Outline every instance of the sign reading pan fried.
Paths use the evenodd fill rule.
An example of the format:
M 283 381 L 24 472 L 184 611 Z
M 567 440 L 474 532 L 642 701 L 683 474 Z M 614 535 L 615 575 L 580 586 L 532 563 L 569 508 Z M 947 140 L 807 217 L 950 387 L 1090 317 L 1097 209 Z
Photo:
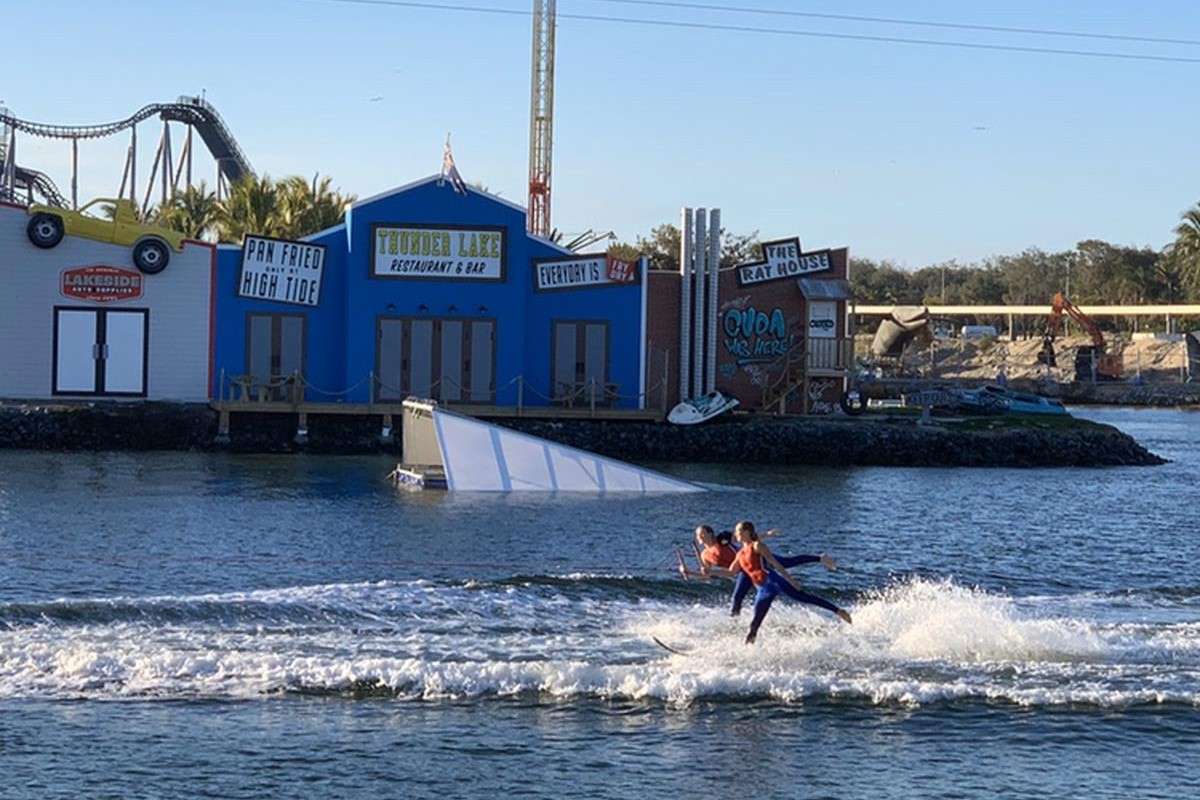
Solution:
M 637 271 L 631 263 L 600 254 L 533 260 L 536 291 L 549 291 L 591 287 L 629 284 L 637 281 Z
M 405 226 L 377 225 L 373 228 L 372 276 L 382 278 L 401 278 L 500 281 L 505 280 L 506 233 L 504 227 L 437 227 L 413 224 Z
M 238 282 L 238 296 L 313 307 L 318 306 L 326 253 L 326 246 L 255 236 L 245 236 L 243 242 L 241 271 Z
M 830 251 L 826 250 L 803 253 L 797 238 L 762 243 L 764 260 L 738 266 L 736 272 L 739 286 L 746 286 L 780 279 L 793 278 L 799 275 L 831 269 Z

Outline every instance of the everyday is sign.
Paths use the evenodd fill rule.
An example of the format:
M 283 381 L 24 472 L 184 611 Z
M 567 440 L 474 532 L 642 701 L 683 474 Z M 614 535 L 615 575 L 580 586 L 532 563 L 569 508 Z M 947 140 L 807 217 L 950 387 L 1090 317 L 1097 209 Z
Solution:
M 535 285 L 536 291 L 547 291 L 635 283 L 637 279 L 636 266 L 632 263 L 601 254 L 559 258 L 533 260 Z
M 142 297 L 143 291 L 143 275 L 139 272 L 106 265 L 95 265 L 64 270 L 60 274 L 60 292 L 63 296 L 74 299 L 98 302 L 108 302 L 132 300 Z

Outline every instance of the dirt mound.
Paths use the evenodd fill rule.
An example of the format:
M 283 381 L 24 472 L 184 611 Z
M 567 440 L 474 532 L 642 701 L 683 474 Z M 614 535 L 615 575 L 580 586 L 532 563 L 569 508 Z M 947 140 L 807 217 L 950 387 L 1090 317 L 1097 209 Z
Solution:
M 954 339 L 935 339 L 928 345 L 914 343 L 907 348 L 899 364 L 893 366 L 903 374 L 954 380 L 995 380 L 1002 372 L 1009 379 L 1049 380 L 1067 384 L 1075 379 L 1075 354 L 1079 347 L 1092 344 L 1088 336 L 1059 337 L 1054 343 L 1056 366 L 1051 368 L 1037 360 L 1043 346 L 1040 337 L 1010 341 L 1003 337 L 972 340 Z M 1184 342 L 1153 338 L 1124 339 L 1116 338 L 1108 343 L 1108 351 L 1123 355 L 1126 378 L 1131 380 L 1179 382 L 1186 377 L 1187 350 Z M 858 352 L 868 352 L 868 341 Z

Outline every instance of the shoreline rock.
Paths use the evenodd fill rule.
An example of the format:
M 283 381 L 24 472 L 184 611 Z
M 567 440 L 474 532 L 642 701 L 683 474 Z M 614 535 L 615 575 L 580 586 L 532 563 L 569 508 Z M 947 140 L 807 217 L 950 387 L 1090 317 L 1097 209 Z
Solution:
M 496 419 L 505 427 L 623 460 L 645 462 L 755 463 L 828 466 L 930 466 L 1003 467 L 1079 466 L 1150 466 L 1166 462 L 1113 427 L 1077 420 L 1064 424 L 1000 424 L 979 417 L 970 424 L 947 422 L 920 426 L 914 417 L 897 415 L 853 418 L 735 416 L 688 428 L 659 423 L 590 420 Z M 378 416 L 309 415 L 306 441 L 297 442 L 296 418 L 286 414 L 234 414 L 228 444 L 217 443 L 218 415 L 209 406 L 196 404 L 141 403 L 59 406 L 10 404 L 0 407 L 0 449 L 87 451 L 111 450 L 124 451 L 185 450 L 238 453 L 391 454 L 400 457 L 399 429 L 391 441 L 382 441 Z
M 914 418 L 834 420 L 794 417 L 754 419 L 688 428 L 640 423 L 620 424 L 596 421 L 566 424 L 557 421 L 505 420 L 507 427 L 613 457 L 636 461 L 674 461 L 720 463 L 757 463 L 826 466 L 933 466 L 946 467 L 1153 466 L 1167 462 L 1113 427 L 1082 422 L 1068 428 L 1015 427 L 961 428 L 952 424 L 917 425 Z

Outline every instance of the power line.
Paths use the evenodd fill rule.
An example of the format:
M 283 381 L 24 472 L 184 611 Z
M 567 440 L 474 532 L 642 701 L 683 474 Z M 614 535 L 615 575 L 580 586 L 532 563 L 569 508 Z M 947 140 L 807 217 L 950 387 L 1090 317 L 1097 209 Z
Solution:
M 995 44 L 811 31 L 711 23 L 659 20 L 582 14 L 558 13 L 557 18 L 574 20 L 727 32 L 803 37 L 812 38 L 978 50 L 1154 62 L 1200 64 L 1200 58 L 1027 46 Z M 408 0 L 314 0 L 322 2 L 390 7 L 418 8 L 432 10 L 497 14 L 530 17 L 532 12 L 526 11 Z M 1175 43 L 1191 43 L 1181 40 Z
M 1149 43 L 1200 46 L 1200 40 L 1180 39 L 1062 30 L 1028 28 L 935 21 L 910 20 L 906 19 L 755 8 L 663 0 L 593 0 L 597 2 L 617 3 L 638 6 L 655 6 L 701 10 L 822 19 L 939 28 L 1082 38 Z

